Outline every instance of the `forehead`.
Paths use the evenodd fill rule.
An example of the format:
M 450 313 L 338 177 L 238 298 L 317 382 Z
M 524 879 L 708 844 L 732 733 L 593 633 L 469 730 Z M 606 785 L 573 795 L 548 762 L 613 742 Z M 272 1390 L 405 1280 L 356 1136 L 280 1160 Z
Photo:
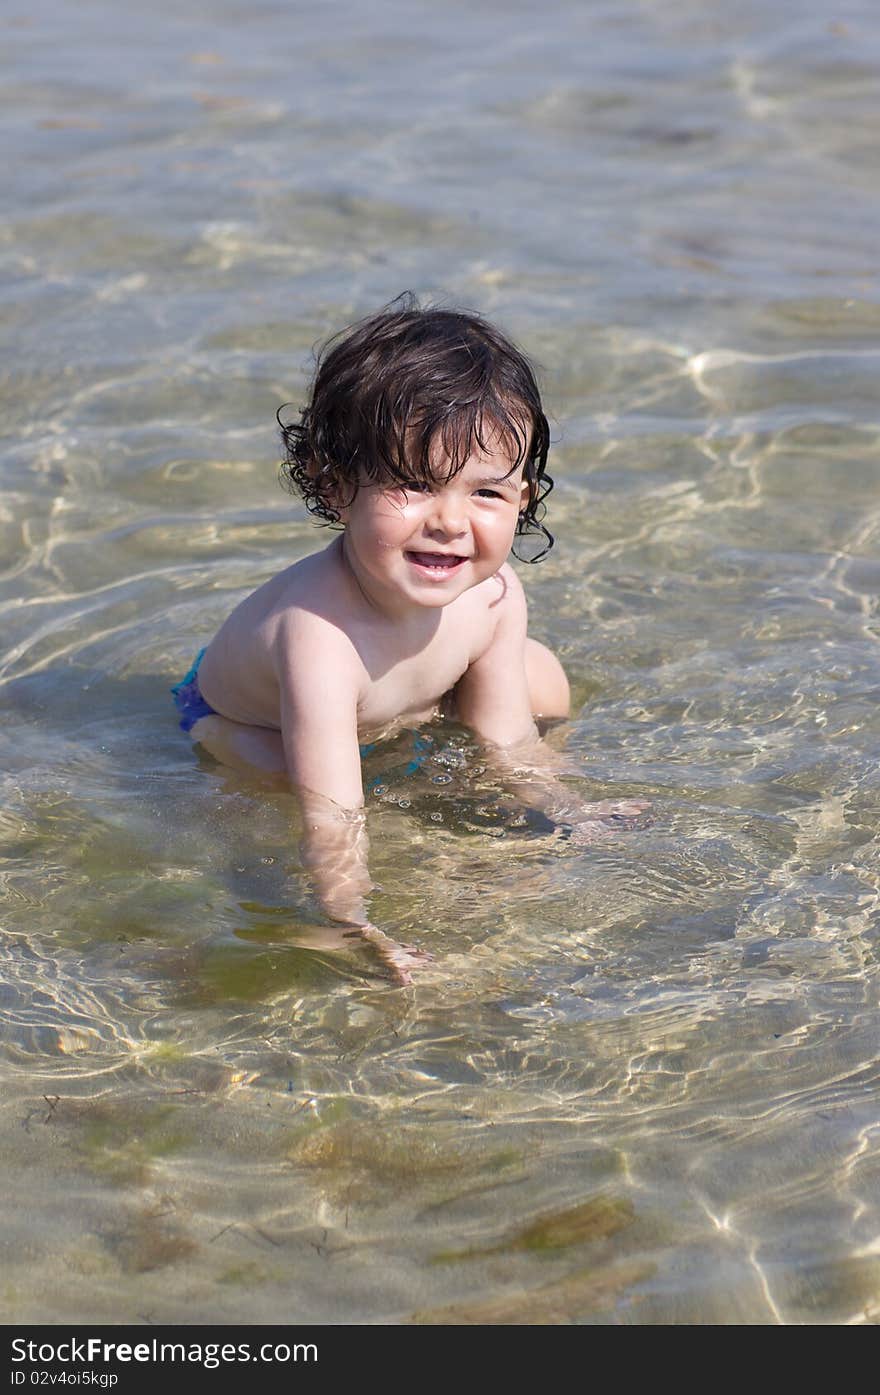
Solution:
M 519 428 L 520 436 L 489 418 L 485 418 L 477 430 L 468 434 L 436 430 L 428 443 L 424 442 L 418 426 L 412 428 L 412 443 L 407 431 L 408 454 L 411 446 L 414 454 L 421 454 L 427 444 L 427 463 L 432 475 L 438 479 L 449 478 L 463 472 L 496 476 L 515 476 L 524 466 L 532 430 L 523 423 Z

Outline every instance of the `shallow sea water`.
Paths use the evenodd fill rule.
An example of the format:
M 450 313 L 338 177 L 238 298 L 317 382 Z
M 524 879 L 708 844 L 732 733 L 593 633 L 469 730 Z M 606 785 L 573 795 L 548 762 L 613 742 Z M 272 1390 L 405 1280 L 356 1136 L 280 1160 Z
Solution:
M 13 72 L 0 97 L 7 208 L 0 231 L 3 280 L 0 708 L 3 746 L 0 978 L 0 1154 L 7 1207 L 0 1237 L 2 1322 L 862 1323 L 880 1318 L 878 1027 L 880 535 L 877 259 L 880 26 L 872 4 L 619 0 L 531 5 L 206 3 L 130 7 L 38 0 L 2 21 Z M 551 557 L 523 573 L 535 633 L 561 653 L 575 686 L 575 718 L 548 738 L 573 761 L 583 795 L 650 798 L 653 826 L 580 850 L 521 819 L 460 727 L 431 725 L 422 769 L 412 775 L 408 734 L 368 757 L 375 921 L 435 955 L 412 989 L 394 989 L 369 958 L 309 947 L 317 921 L 304 880 L 292 901 L 285 880 L 296 858 L 290 801 L 223 772 L 178 733 L 167 691 L 238 598 L 326 538 L 277 484 L 276 407 L 302 398 L 313 343 L 407 288 L 481 309 L 537 358 L 554 424 Z

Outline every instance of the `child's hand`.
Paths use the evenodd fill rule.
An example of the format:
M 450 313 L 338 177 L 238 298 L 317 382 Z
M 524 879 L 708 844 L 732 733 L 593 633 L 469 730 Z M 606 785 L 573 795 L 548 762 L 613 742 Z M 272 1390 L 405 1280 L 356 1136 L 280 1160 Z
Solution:
M 581 812 L 585 818 L 609 820 L 618 825 L 631 823 L 651 807 L 650 802 L 645 800 L 631 799 L 618 801 L 602 801 L 581 805 Z
M 579 846 L 586 846 L 613 837 L 617 832 L 648 827 L 654 821 L 649 817 L 645 817 L 646 811 L 651 807 L 649 801 L 639 800 L 601 801 L 581 806 L 576 816 L 570 820 L 571 824 L 570 841 Z
M 410 986 L 413 981 L 411 970 L 417 970 L 432 960 L 433 956 L 429 953 L 411 945 L 403 945 L 395 941 L 381 930 L 367 922 L 363 925 L 346 932 L 345 938 L 360 938 L 367 942 L 380 960 L 390 971 L 393 981 L 400 986 Z

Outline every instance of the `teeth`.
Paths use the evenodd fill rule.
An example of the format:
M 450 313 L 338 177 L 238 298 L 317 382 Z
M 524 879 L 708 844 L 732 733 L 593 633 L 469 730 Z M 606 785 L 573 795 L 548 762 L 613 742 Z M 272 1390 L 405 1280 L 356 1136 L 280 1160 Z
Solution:
M 432 554 L 412 553 L 412 557 L 418 564 L 438 569 L 446 569 L 458 564 L 462 559 L 456 556 L 437 554 Z

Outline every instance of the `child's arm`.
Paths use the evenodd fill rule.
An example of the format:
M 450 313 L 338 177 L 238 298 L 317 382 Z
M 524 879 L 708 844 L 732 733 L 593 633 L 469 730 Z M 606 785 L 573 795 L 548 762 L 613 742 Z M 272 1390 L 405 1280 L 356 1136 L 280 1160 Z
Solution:
M 304 864 L 311 873 L 321 907 L 332 920 L 361 925 L 367 921 L 364 898 L 370 887 L 357 724 L 358 701 L 362 676 L 359 657 L 345 634 L 318 616 L 298 614 L 286 621 L 279 629 L 274 653 L 279 684 L 281 728 L 288 776 L 301 808 L 303 828 L 301 848 Z
M 610 829 L 601 819 L 633 818 L 646 808 L 644 801 L 585 803 L 570 787 L 561 783 L 552 772 L 559 757 L 539 738 L 531 710 L 525 661 L 527 626 L 527 604 L 521 583 L 508 566 L 498 575 L 504 589 L 496 604 L 498 615 L 493 637 L 487 649 L 472 663 L 455 688 L 456 710 L 460 719 L 487 742 L 490 757 L 510 790 L 527 805 L 538 809 L 558 823 L 571 827 L 576 841 L 586 842 L 607 835 Z
M 492 582 L 500 588 L 489 609 L 495 616 L 495 626 L 490 643 L 480 655 L 472 661 L 455 688 L 456 714 L 462 722 L 495 747 L 506 748 L 535 743 L 539 740 L 531 709 L 525 663 L 525 651 L 527 632 L 527 607 L 522 585 L 510 567 L 505 565 Z
M 368 842 L 365 826 L 357 718 L 362 666 L 350 641 L 335 627 L 313 616 L 288 622 L 279 634 L 275 654 L 280 691 L 281 726 L 288 774 L 302 813 L 301 857 L 312 878 L 320 906 L 329 919 L 350 927 L 345 937 L 363 940 L 401 986 L 412 982 L 412 971 L 430 956 L 399 944 L 369 921 L 365 900 L 372 886 L 367 864 Z

